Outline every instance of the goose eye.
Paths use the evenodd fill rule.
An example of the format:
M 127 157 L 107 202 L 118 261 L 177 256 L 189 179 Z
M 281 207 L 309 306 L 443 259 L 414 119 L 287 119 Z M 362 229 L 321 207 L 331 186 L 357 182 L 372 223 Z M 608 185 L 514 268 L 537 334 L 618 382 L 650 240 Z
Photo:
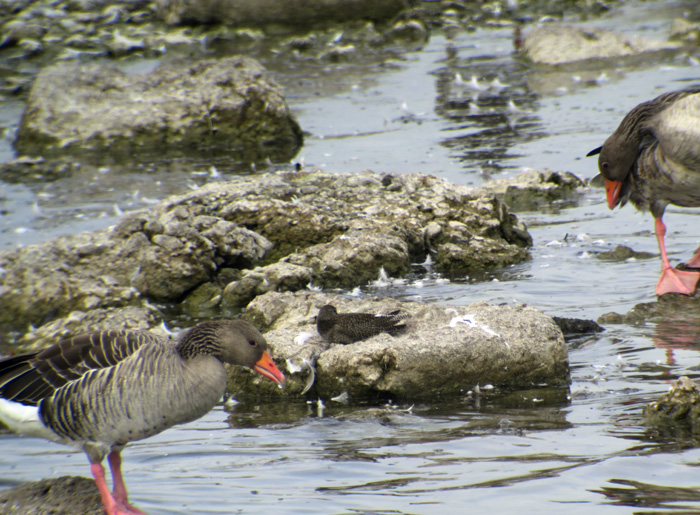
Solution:
M 259 343 L 255 340 L 248 340 L 249 345 L 253 347 L 256 347 L 258 344 Z
M 609 168 L 609 164 L 608 162 L 604 162 L 602 163 L 601 164 L 601 169 L 607 171 Z

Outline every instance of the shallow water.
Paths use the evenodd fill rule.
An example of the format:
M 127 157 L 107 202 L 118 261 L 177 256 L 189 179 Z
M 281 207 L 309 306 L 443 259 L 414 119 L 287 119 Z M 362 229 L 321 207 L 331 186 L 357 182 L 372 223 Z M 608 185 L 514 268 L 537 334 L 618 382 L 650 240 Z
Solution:
M 124 468 L 133 503 L 151 514 L 194 513 L 339 513 L 443 514 L 465 510 L 476 513 L 646 513 L 700 511 L 700 484 L 695 473 L 700 462 L 700 452 L 692 443 L 648 432 L 640 422 L 640 410 L 682 375 L 699 376 L 700 321 L 698 313 L 678 313 L 675 318 L 639 326 L 609 326 L 603 334 L 570 342 L 571 391 L 494 392 L 483 387 L 480 395 L 382 407 L 301 401 L 219 407 L 203 418 L 126 448 Z M 297 161 L 334 172 L 378 171 L 391 173 L 424 172 L 466 185 L 515 174 L 525 167 L 571 172 L 588 179 L 596 173 L 596 160 L 583 156 L 602 142 L 631 107 L 660 93 L 700 81 L 696 59 L 667 57 L 630 68 L 552 73 L 534 69 L 513 58 L 510 28 L 494 28 L 459 34 L 451 40 L 435 32 L 425 48 L 389 62 L 337 65 L 268 63 L 288 90 L 289 101 L 308 137 Z M 623 262 L 600 262 L 593 254 L 624 243 L 638 251 L 657 252 L 651 217 L 630 207 L 610 213 L 599 190 L 589 190 L 576 202 L 559 203 L 536 212 L 520 212 L 534 239 L 531 262 L 453 283 L 424 272 L 400 281 L 382 281 L 362 287 L 362 294 L 396 296 L 409 300 L 463 305 L 476 301 L 526 303 L 552 314 L 592 319 L 610 311 L 625 312 L 639 302 L 654 302 L 654 287 L 660 267 L 658 259 Z M 0 248 L 42 241 L 54 235 L 98 228 L 113 223 L 119 212 L 145 207 L 164 195 L 213 180 L 231 179 L 241 168 L 196 174 L 209 168 L 195 161 L 173 163 L 166 172 L 157 164 L 141 163 L 126 174 L 115 165 L 85 170 L 59 182 L 26 185 L 0 183 Z M 89 474 L 85 456 L 52 443 L 0 433 L 0 487 L 47 477 Z M 672 18 L 684 10 L 681 2 L 628 3 L 595 24 L 658 38 L 665 37 Z M 697 246 L 700 212 L 670 208 L 665 219 L 669 228 L 667 241 L 672 261 L 687 258 Z M 457 71 L 468 82 L 473 74 L 484 84 L 496 79 L 510 87 L 485 91 L 474 100 L 481 110 L 475 113 L 471 91 L 454 83 Z M 16 105 L 0 106 L 0 122 L 19 115 Z M 447 46 L 457 47 L 457 59 L 447 60 Z M 12 157 L 8 146 L 0 146 L 4 158 Z M 508 111 L 511 99 L 520 112 Z

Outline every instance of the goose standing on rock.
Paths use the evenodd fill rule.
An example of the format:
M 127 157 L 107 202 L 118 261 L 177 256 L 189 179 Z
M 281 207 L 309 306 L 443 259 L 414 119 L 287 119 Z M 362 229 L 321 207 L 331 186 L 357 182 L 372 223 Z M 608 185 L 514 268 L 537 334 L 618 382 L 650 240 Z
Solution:
M 142 331 L 103 331 L 65 339 L 42 351 L 0 360 L 0 420 L 16 432 L 81 447 L 86 452 L 107 515 L 134 515 L 144 513 L 130 504 L 121 471 L 121 451 L 127 443 L 155 435 L 174 425 L 194 420 L 209 412 L 223 396 L 227 382 L 226 363 L 249 367 L 282 387 L 286 379 L 272 361 L 265 338 L 253 325 L 241 320 L 221 320 L 202 323 L 181 333 L 176 340 Z M 107 455 L 115 488 L 109 492 L 102 463 Z
M 666 231 L 662 218 L 668 203 L 683 207 L 700 207 L 700 87 L 696 86 L 688 89 L 667 93 L 637 106 L 624 117 L 620 125 L 602 146 L 590 152 L 588 156 L 599 154 L 599 167 L 605 187 L 608 206 L 611 210 L 618 205 L 622 206 L 629 200 L 640 210 L 650 210 L 655 220 L 655 231 L 662 260 L 662 273 L 655 289 L 658 296 L 668 293 L 694 294 L 700 276 L 700 247 L 696 250 L 693 257 L 684 266 L 699 271 L 681 271 L 671 267 L 666 251 L 664 238 Z

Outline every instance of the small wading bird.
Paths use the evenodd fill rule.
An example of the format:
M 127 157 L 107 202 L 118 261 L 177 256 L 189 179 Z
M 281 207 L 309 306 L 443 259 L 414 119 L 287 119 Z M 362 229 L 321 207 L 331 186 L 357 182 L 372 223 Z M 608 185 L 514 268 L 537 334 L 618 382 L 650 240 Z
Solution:
M 329 343 L 350 344 L 384 332 L 394 336 L 407 327 L 399 322 L 409 317 L 407 315 L 400 315 L 395 312 L 387 315 L 377 315 L 366 313 L 347 313 L 339 314 L 334 306 L 329 304 L 320 308 L 316 321 L 319 334 Z
M 591 151 L 588 156 L 599 154 L 599 174 L 590 183 L 595 184 L 602 176 L 609 208 L 624 205 L 628 200 L 640 210 L 650 210 L 655 220 L 655 230 L 662 261 L 662 272 L 656 288 L 657 296 L 669 293 L 693 294 L 700 277 L 700 271 L 683 271 L 671 267 L 666 251 L 664 238 L 666 231 L 662 218 L 668 203 L 683 207 L 700 207 L 700 86 L 664 94 L 637 106 L 624 117 L 620 125 L 602 146 Z M 684 266 L 690 269 L 700 269 L 700 247 Z
M 241 320 L 207 321 L 181 333 L 176 340 L 142 331 L 103 331 L 65 339 L 42 351 L 0 360 L 0 420 L 14 431 L 25 435 L 41 437 L 82 448 L 86 453 L 107 515 L 131 515 L 144 513 L 130 504 L 121 471 L 121 451 L 127 443 L 155 435 L 174 425 L 194 420 L 209 412 L 225 393 L 227 375 L 224 363 L 246 366 L 282 386 L 286 379 L 272 361 L 265 338 L 253 325 Z M 109 491 L 102 462 L 107 455 L 114 484 L 113 494 Z

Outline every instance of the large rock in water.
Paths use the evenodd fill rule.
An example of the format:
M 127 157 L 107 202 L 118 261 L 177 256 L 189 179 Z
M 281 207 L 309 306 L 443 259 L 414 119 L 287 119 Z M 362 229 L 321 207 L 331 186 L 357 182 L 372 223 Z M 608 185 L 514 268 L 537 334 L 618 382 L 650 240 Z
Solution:
M 269 77 L 262 66 L 255 60 L 243 56 L 218 60 L 212 59 L 185 65 L 163 65 L 151 73 L 127 74 L 112 66 L 63 62 L 42 70 L 32 86 L 15 142 L 16 149 L 26 153 L 38 153 L 53 149 L 133 150 L 140 149 L 179 150 L 183 147 L 194 149 L 213 149 L 244 152 L 251 156 L 289 160 L 303 144 L 301 130 L 285 103 L 282 88 Z
M 265 337 L 274 349 L 274 357 L 289 378 L 283 395 L 299 395 L 310 381 L 311 367 L 315 365 L 315 395 L 327 399 L 347 393 L 351 400 L 373 397 L 418 398 L 446 394 L 463 394 L 477 386 L 489 384 L 509 388 L 531 388 L 535 385 L 566 386 L 570 383 L 567 349 L 562 332 L 552 318 L 534 308 L 523 306 L 495 306 L 479 302 L 464 307 L 401 302 L 391 298 L 350 300 L 320 293 L 299 292 L 295 293 L 270 293 L 254 299 L 243 316 L 267 330 Z M 314 319 L 320 307 L 331 302 L 341 312 L 385 314 L 395 311 L 411 316 L 404 321 L 408 329 L 393 337 L 385 333 L 348 345 L 326 344 L 317 333 Z M 259 394 L 259 389 L 275 391 L 251 375 L 231 368 L 230 389 L 238 396 Z
M 422 175 L 338 174 L 312 171 L 297 173 L 284 172 L 213 183 L 187 194 L 168 198 L 151 209 L 124 215 L 114 228 L 54 239 L 42 244 L 0 252 L 0 267 L 5 271 L 0 280 L 0 323 L 24 330 L 28 324 L 41 325 L 76 311 L 85 312 L 142 305 L 150 301 L 173 303 L 185 302 L 190 313 L 217 316 L 233 312 L 267 291 L 296 291 L 313 286 L 350 289 L 376 279 L 382 269 L 391 276 L 403 276 L 429 257 L 434 268 L 452 278 L 526 261 L 531 240 L 524 225 L 491 195 L 435 177 Z M 133 313 L 134 324 L 144 316 Z M 95 317 L 82 317 L 98 325 Z
M 523 54 L 537 64 L 556 65 L 594 59 L 630 57 L 666 50 L 678 50 L 682 45 L 673 42 L 657 41 L 593 27 L 584 28 L 555 24 L 545 24 L 532 29 L 526 36 L 523 43 Z

